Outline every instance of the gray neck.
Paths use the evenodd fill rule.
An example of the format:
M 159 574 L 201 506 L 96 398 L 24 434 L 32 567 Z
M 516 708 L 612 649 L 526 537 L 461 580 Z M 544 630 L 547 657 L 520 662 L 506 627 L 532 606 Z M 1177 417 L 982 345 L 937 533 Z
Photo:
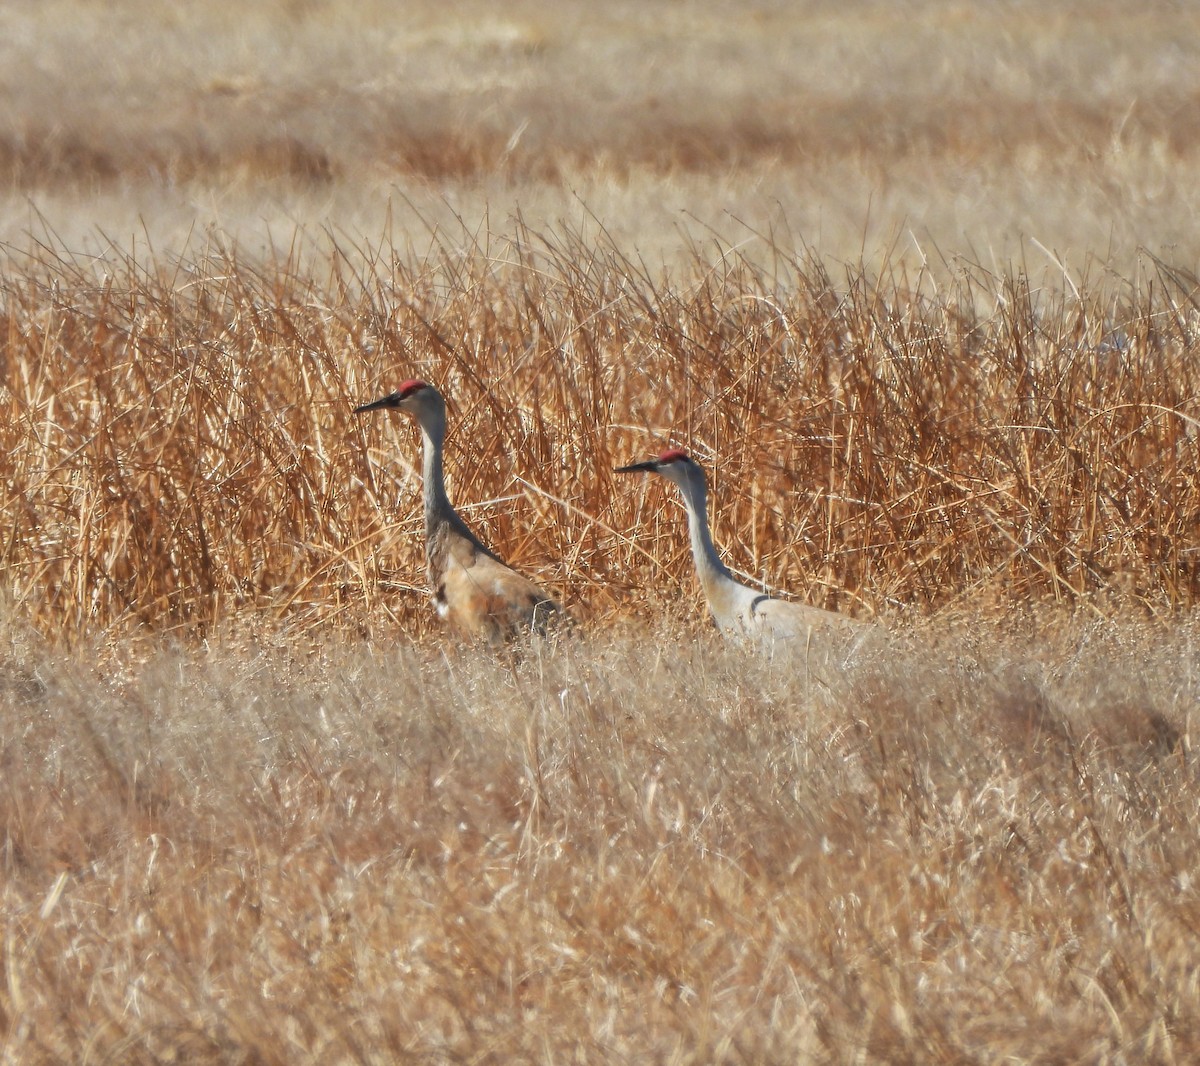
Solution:
M 446 492 L 443 469 L 443 449 L 446 425 L 445 408 L 440 406 L 425 413 L 420 421 L 423 443 L 423 497 L 426 538 L 426 561 L 431 583 L 435 585 L 445 568 L 447 556 L 455 536 L 467 541 L 488 555 L 492 554 L 475 536 L 450 503 Z
M 445 411 L 433 409 L 420 422 L 423 444 L 423 503 L 427 546 L 431 553 L 437 543 L 439 530 L 448 523 L 452 525 L 462 525 L 448 499 L 445 487 L 443 467 L 443 448 L 446 426 Z
M 711 537 L 707 519 L 705 482 L 701 473 L 687 478 L 685 482 L 679 485 L 688 514 L 691 545 L 697 573 L 713 616 L 721 629 L 735 633 L 746 625 L 753 610 L 753 604 L 762 597 L 754 590 L 737 582 L 718 556 Z
M 710 600 L 728 582 L 733 581 L 731 573 L 719 558 L 712 540 L 707 517 L 705 484 L 699 479 L 689 479 L 679 485 L 688 515 L 690 539 L 694 561 L 699 578 Z

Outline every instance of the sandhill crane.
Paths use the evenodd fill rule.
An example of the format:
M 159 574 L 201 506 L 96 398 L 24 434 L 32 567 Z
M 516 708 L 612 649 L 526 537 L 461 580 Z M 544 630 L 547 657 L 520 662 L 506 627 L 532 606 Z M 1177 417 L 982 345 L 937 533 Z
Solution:
M 536 585 L 510 568 L 477 538 L 447 499 L 443 474 L 443 446 L 446 424 L 446 402 L 436 389 L 421 380 L 407 380 L 393 393 L 355 408 L 356 413 L 396 408 L 416 419 L 423 437 L 423 486 L 427 572 L 437 611 L 466 635 L 497 643 L 524 633 L 544 632 L 549 621 L 560 613 L 560 607 Z
M 719 628 L 729 634 L 757 639 L 786 639 L 806 636 L 819 627 L 861 628 L 865 624 L 845 615 L 799 603 L 773 598 L 736 581 L 718 556 L 711 538 L 707 517 L 705 473 L 684 451 L 666 450 L 656 459 L 617 468 L 616 472 L 646 472 L 659 474 L 678 487 L 687 513 L 692 551 L 697 572 L 711 611 Z

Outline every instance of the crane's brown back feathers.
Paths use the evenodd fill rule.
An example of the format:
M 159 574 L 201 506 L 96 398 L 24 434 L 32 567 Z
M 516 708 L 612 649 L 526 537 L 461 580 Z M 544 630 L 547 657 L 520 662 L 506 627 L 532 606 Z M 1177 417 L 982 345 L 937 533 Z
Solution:
M 464 524 L 447 521 L 430 531 L 427 545 L 428 576 L 439 612 L 464 635 L 495 643 L 531 632 L 546 633 L 549 624 L 561 611 L 560 607 L 534 583 L 509 567 L 476 538 Z
M 496 643 L 524 634 L 544 633 L 560 612 L 559 606 L 534 583 L 489 555 L 476 553 L 468 562 L 456 558 L 446 567 L 436 588 L 437 604 L 452 624 L 466 636 Z

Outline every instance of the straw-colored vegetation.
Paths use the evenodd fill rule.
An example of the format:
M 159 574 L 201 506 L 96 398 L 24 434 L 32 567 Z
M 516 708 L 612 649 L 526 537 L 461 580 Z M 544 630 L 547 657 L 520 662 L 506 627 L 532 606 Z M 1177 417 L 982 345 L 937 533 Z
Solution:
M 602 242 L 524 233 L 521 243 L 447 250 L 417 264 L 384 250 L 327 248 L 321 277 L 276 260 L 254 265 L 229 252 L 146 270 L 111 249 L 98 266 L 51 256 L 11 260 L 6 277 L 6 418 L 0 428 L 8 485 L 5 565 L 14 605 L 45 632 L 125 631 L 132 624 L 199 635 L 231 613 L 260 612 L 302 623 L 421 635 L 433 622 L 423 587 L 417 439 L 408 421 L 354 417 L 350 408 L 413 375 L 429 378 L 451 396 L 453 492 L 489 540 L 585 616 L 609 617 L 657 588 L 692 584 L 681 515 L 672 498 L 610 476 L 613 467 L 668 443 L 685 444 L 712 467 L 719 542 L 738 546 L 733 561 L 820 604 L 864 614 L 1039 597 L 1102 608 L 1118 591 L 1155 612 L 1192 603 L 1200 589 L 1195 529 L 1200 516 L 1200 410 L 1191 290 L 1166 269 L 1142 291 L 1099 282 L 1084 295 L 1034 293 L 1022 278 L 967 277 L 937 292 L 921 278 L 831 278 L 814 264 L 778 258 L 770 274 L 730 254 L 677 280 L 655 278 Z
M 805 658 L 755 660 L 710 638 L 681 641 L 661 628 L 610 634 L 511 664 L 426 653 L 404 641 L 305 640 L 287 632 L 156 652 L 148 661 L 113 673 L 13 641 L 4 721 L 4 1043 L 12 1061 L 211 1062 L 575 1061 L 780 1062 L 1190 1062 L 1199 1044 L 1194 768 L 1182 735 L 1196 700 L 1196 625 L 1037 624 L 1025 618 L 1020 637 L 958 626 L 857 649 L 843 669 Z
M 1200 306 L 1195 277 L 1196 18 L 1185 5 L 961 4 L 511 6 L 473 10 L 334 4 L 17 6 L 0 14 L 0 76 L 10 104 L 0 148 L 7 188 L 0 284 L 0 1056 L 6 1062 L 1190 1062 L 1200 1056 L 1200 899 L 1192 725 L 1200 694 Z M 423 589 L 418 441 L 409 420 L 354 417 L 352 407 L 417 375 L 450 398 L 450 495 L 490 545 L 562 601 L 583 624 L 561 640 L 483 656 L 446 638 Z M 762 657 L 720 642 L 705 621 L 675 494 L 610 472 L 670 445 L 683 445 L 710 470 L 715 540 L 742 577 L 878 623 L 870 632 Z
M 245 247 L 286 246 L 298 220 L 375 238 L 390 222 L 399 238 L 423 244 L 421 222 L 466 218 L 469 227 L 509 233 L 514 204 L 535 220 L 579 219 L 581 201 L 597 213 L 620 247 L 654 262 L 677 255 L 681 228 L 742 242 L 745 223 L 800 235 L 831 261 L 878 260 L 893 243 L 911 259 L 964 256 L 996 271 L 1027 256 L 1038 271 L 1047 261 L 1035 242 L 1065 255 L 1072 271 L 1094 256 L 1130 277 L 1142 246 L 1179 265 L 1199 260 L 1200 8 L 1177 0 L 995 0 L 878 0 L 559 4 L 538 0 L 456 3 L 311 0 L 201 0 L 167 10 L 146 0 L 49 0 L 0 10 L 0 239 L 17 240 L 32 225 L 30 199 L 73 248 L 91 244 L 97 228 L 122 242 L 145 230 L 161 250 L 179 245 L 198 224 L 238 232 Z

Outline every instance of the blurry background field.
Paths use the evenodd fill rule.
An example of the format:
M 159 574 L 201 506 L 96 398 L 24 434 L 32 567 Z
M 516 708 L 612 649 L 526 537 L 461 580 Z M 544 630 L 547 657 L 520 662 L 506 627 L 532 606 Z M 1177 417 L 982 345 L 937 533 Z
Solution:
M 0 9 L 0 573 L 4 598 L 0 666 L 0 1043 L 5 1061 L 1190 1062 L 1200 1047 L 1192 723 L 1197 697 L 1200 495 L 1196 187 L 1200 19 L 1190 5 L 889 3 L 572 5 L 92 4 L 49 3 Z M 434 381 L 450 397 L 449 489 L 486 541 L 561 597 L 585 624 L 572 642 L 480 661 L 440 631 L 424 592 L 416 433 L 407 421 L 349 413 L 411 375 Z M 674 496 L 610 469 L 673 444 L 687 447 L 711 470 L 715 539 L 745 578 L 881 623 L 866 642 L 756 660 L 708 633 Z
M 109 5 L 55 0 L 45 4 L 8 4 L 0 14 L 0 235 L 11 240 L 29 227 L 31 200 L 74 248 L 99 227 L 121 242 L 145 226 L 163 251 L 178 246 L 197 223 L 239 233 L 248 248 L 287 243 L 297 222 L 377 236 L 390 218 L 398 244 L 424 245 L 425 224 L 459 212 L 469 227 L 506 233 L 516 204 L 534 221 L 580 218 L 580 201 L 598 214 L 624 251 L 635 246 L 652 261 L 678 252 L 680 227 L 740 242 L 754 229 L 781 228 L 835 261 L 874 259 L 894 243 L 905 256 L 966 256 L 993 270 L 1030 255 L 1037 269 L 1045 262 L 1029 241 L 1063 252 L 1076 270 L 1090 254 L 1130 275 L 1140 246 L 1184 266 L 1197 261 L 1200 15 L 1191 4 L 926 0 L 781 3 L 429 4 L 285 2 L 192 4 L 170 10 L 134 0 Z

